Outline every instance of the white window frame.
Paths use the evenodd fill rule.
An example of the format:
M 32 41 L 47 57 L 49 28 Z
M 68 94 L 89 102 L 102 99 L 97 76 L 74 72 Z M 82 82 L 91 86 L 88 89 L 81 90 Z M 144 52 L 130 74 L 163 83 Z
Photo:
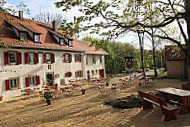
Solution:
M 18 89 L 19 83 L 19 79 L 17 78 L 10 78 L 9 81 L 10 85 L 10 89 Z
M 93 56 L 92 59 L 92 63 L 95 64 L 96 62 L 96 56 Z
M 34 41 L 36 42 L 40 42 L 40 35 L 35 34 L 34 37 Z
M 102 63 L 102 56 L 100 56 L 100 63 Z
M 33 53 L 28 53 L 28 63 L 30 64 L 34 64 L 35 62 L 35 54 Z M 30 61 L 30 54 L 31 55 L 33 56 L 31 57 L 33 60 L 34 61 Z
M 36 76 L 29 76 L 29 85 L 32 86 L 36 85 Z
M 72 40 L 68 39 L 68 46 L 70 47 L 74 46 L 72 44 Z
M 9 64 L 12 65 L 16 65 L 17 63 L 17 53 L 15 52 L 8 52 L 8 56 Z M 14 54 L 14 61 L 16 62 L 11 62 L 11 58 L 12 59 L 10 55 L 10 54 Z
M 51 54 L 50 53 L 46 53 L 46 62 L 50 64 L 52 60 L 51 59 Z M 50 61 L 49 62 L 49 60 L 50 60 Z
M 25 32 L 20 32 L 20 40 L 25 41 L 27 40 L 27 36 Z
M 70 61 L 70 56 L 69 58 L 70 54 L 68 53 L 65 54 L 65 59 L 68 64 Z M 72 56 L 71 55 L 71 57 L 72 57 Z
M 65 45 L 65 40 L 64 39 L 60 39 L 60 45 Z

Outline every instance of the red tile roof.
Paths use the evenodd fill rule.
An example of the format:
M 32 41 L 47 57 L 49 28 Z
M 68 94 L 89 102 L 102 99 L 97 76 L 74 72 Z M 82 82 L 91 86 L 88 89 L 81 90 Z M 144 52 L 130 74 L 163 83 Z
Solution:
M 108 53 L 103 50 L 102 49 L 98 50 L 95 49 L 95 45 L 90 47 L 91 42 L 87 42 L 79 41 L 74 39 L 73 42 L 73 47 L 70 47 L 67 45 L 62 46 L 57 43 L 57 42 L 51 34 L 52 33 L 56 35 L 63 36 L 63 33 L 53 31 L 52 26 L 49 24 L 42 23 L 27 19 L 20 20 L 18 17 L 8 14 L 0 13 L 0 37 L 0 41 L 2 41 L 2 43 L 10 45 L 11 47 L 20 48 L 24 48 L 47 49 L 56 50 L 73 51 L 84 52 L 88 54 L 97 54 L 108 55 L 106 54 Z M 41 33 L 40 35 L 40 39 L 41 43 L 37 43 L 28 37 L 28 41 L 20 41 L 16 36 L 14 32 L 10 29 L 5 29 L 1 27 L 3 26 L 6 28 L 11 28 L 7 25 L 11 25 L 13 26 L 17 29 L 24 31 L 28 31 L 29 30 L 35 33 Z M 6 20 L 9 23 L 5 23 Z

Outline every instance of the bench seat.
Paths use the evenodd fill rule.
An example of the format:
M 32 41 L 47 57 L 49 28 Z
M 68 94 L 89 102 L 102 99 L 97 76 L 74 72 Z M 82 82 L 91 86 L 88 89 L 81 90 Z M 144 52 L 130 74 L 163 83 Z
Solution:
M 176 120 L 177 118 L 175 112 L 175 111 L 179 109 L 179 108 L 171 104 L 167 103 L 163 100 L 157 97 L 141 91 L 138 91 L 139 94 L 143 102 L 143 108 L 144 110 L 152 108 L 151 109 L 153 108 L 153 104 L 154 105 L 161 108 L 163 115 L 163 120 L 165 121 Z

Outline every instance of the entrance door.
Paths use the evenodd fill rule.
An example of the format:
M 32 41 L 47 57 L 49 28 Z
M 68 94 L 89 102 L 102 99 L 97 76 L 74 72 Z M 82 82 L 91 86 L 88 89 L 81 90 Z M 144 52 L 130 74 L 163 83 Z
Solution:
M 46 81 L 48 86 L 52 86 L 53 85 L 54 77 L 53 78 L 53 73 L 49 73 L 47 74 L 46 75 Z
M 104 69 L 102 69 L 100 70 L 99 71 L 100 78 L 104 78 Z
M 90 71 L 87 71 L 87 77 L 89 81 L 90 79 Z

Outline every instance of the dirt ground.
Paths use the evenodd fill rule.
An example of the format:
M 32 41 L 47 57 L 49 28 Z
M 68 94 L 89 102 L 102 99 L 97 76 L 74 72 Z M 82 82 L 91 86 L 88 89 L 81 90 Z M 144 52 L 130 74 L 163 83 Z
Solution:
M 144 111 L 142 108 L 126 109 L 115 109 L 110 106 L 103 105 L 103 102 L 109 100 L 116 98 L 125 96 L 131 93 L 136 94 L 136 89 L 140 89 L 146 91 L 150 91 L 156 88 L 166 87 L 170 86 L 179 88 L 182 82 L 178 80 L 165 79 L 157 81 L 154 87 L 138 87 L 134 84 L 131 88 L 128 88 L 124 90 L 115 92 L 106 92 L 106 90 L 102 90 L 96 89 L 88 90 L 85 95 L 72 96 L 68 97 L 63 97 L 59 99 L 54 99 L 51 106 L 47 106 L 43 100 L 39 98 L 34 98 L 29 100 L 14 102 L 6 102 L 0 103 L 0 127 L 62 127 L 169 127 L 190 126 L 190 114 L 186 115 L 180 115 L 177 112 L 177 120 L 167 122 L 161 121 L 162 115 L 160 108 L 155 108 L 152 110 L 148 110 Z

